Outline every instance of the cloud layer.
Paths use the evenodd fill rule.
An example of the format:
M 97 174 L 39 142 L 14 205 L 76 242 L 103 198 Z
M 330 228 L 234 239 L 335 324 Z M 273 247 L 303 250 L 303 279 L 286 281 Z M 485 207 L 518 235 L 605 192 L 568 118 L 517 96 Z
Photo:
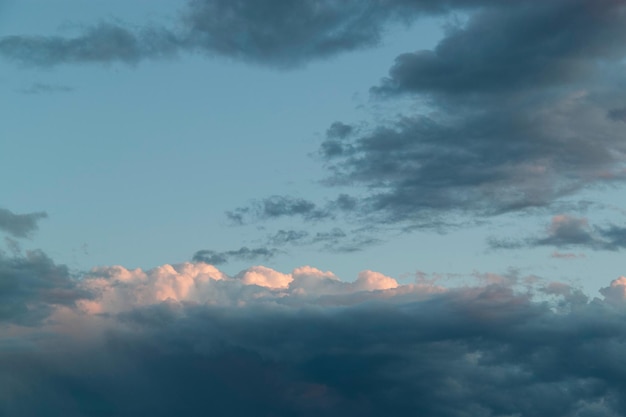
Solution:
M 420 277 L 415 284 L 403 285 L 379 273 L 364 270 L 353 283 L 341 281 L 333 273 L 306 266 L 287 274 L 257 265 L 231 278 L 207 263 L 187 263 L 133 271 L 119 266 L 96 268 L 74 283 L 90 296 L 74 304 L 60 303 L 47 321 L 25 332 L 17 323 L 6 325 L 0 341 L 0 378 L 5 388 L 0 393 L 0 414 L 15 416 L 105 415 L 130 416 L 139 413 L 161 416 L 176 414 L 248 415 L 361 416 L 422 414 L 434 416 L 573 415 L 623 415 L 626 411 L 623 395 L 626 367 L 620 365 L 626 328 L 626 278 L 621 277 L 602 290 L 603 299 L 591 299 L 569 285 L 516 276 L 483 275 L 478 284 L 445 288 Z M 46 293 L 31 294 L 28 303 L 48 299 Z

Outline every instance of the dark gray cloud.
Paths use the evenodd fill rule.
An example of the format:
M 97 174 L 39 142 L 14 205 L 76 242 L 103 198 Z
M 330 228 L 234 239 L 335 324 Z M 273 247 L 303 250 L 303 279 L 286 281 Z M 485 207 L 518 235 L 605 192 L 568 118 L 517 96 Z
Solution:
M 398 56 L 389 76 L 376 91 L 383 93 L 403 93 L 410 92 L 444 94 L 455 96 L 470 94 L 498 94 L 557 87 L 575 83 L 595 73 L 597 60 L 618 61 L 624 56 L 624 44 L 615 40 L 626 38 L 626 33 L 624 4 L 619 1 L 555 0 L 538 4 L 526 1 L 510 3 L 505 7 L 484 10 L 472 16 L 465 26 L 450 29 L 448 34 L 434 49 L 405 54 Z
M 365 186 L 371 193 L 356 204 L 354 212 L 369 221 L 386 222 L 432 223 L 452 214 L 490 216 L 507 212 L 549 207 L 564 198 L 596 185 L 622 183 L 626 176 L 623 169 L 626 153 L 620 109 L 624 108 L 622 60 L 626 55 L 626 33 L 626 5 L 621 1 L 555 0 L 538 6 L 535 2 L 519 2 L 484 8 L 470 15 L 465 25 L 450 29 L 434 50 L 401 55 L 390 71 L 390 76 L 374 89 L 375 96 L 392 98 L 400 94 L 409 95 L 425 104 L 423 113 L 406 115 L 378 125 L 356 127 L 337 122 L 330 127 L 319 151 L 331 174 L 326 183 L 333 185 Z
M 61 64 L 90 63 L 107 63 L 120 62 L 128 64 L 135 64 L 144 59 L 167 57 L 172 56 L 180 49 L 180 42 L 175 35 L 164 29 L 145 29 L 138 31 L 133 31 L 115 23 L 104 22 L 94 26 L 86 28 L 83 32 L 72 38 L 57 36 L 7 36 L 0 38 L 0 54 L 6 58 L 27 65 L 49 67 Z
M 626 369 L 622 360 L 626 328 L 623 279 L 604 289 L 605 300 L 591 300 L 566 284 L 553 283 L 540 290 L 554 302 L 534 301 L 529 294 L 514 291 L 509 280 L 495 284 L 457 289 L 430 295 L 409 291 L 388 292 L 383 300 L 371 296 L 332 308 L 300 308 L 276 299 L 281 306 L 252 304 L 229 308 L 169 301 L 128 311 L 113 319 L 104 335 L 89 342 L 63 337 L 28 349 L 4 349 L 0 362 L 5 389 L 0 395 L 0 413 L 13 416 L 109 415 L 124 416 L 145 415 L 288 416 L 381 416 L 427 415 L 441 417 L 522 415 L 551 416 L 616 416 L 625 414 Z
M 494 249 L 514 249 L 541 246 L 552 246 L 558 248 L 571 248 L 575 247 L 596 250 L 619 250 L 626 247 L 626 227 L 617 226 L 612 224 L 604 227 L 596 226 L 591 226 L 586 218 L 582 217 L 576 217 L 565 215 L 560 215 L 553 218 L 550 225 L 546 228 L 546 232 L 544 236 L 538 237 L 531 237 L 523 239 L 499 239 L 493 238 L 488 240 L 490 247 Z
M 622 108 L 614 109 L 609 110 L 608 114 L 607 114 L 610 119 L 615 121 L 619 121 L 626 122 L 626 107 Z
M 272 235 L 268 239 L 272 244 L 281 246 L 289 244 L 297 244 L 301 242 L 309 236 L 309 232 L 302 230 L 285 230 L 281 229 Z
M 328 57 L 378 44 L 388 26 L 395 23 L 407 24 L 421 15 L 442 14 L 459 7 L 465 9 L 498 2 L 491 0 L 459 1 L 432 0 L 416 2 L 411 0 L 306 0 L 295 2 L 280 0 L 245 1 L 241 0 L 188 0 L 169 28 L 154 25 L 137 28 L 115 22 L 105 22 L 85 28 L 74 37 L 14 35 L 0 38 L 0 55 L 23 64 L 46 67 L 62 64 L 119 62 L 133 65 L 143 60 L 172 56 L 180 52 L 196 52 L 227 56 L 274 67 L 294 67 L 315 59 Z
M 227 217 L 233 221 L 241 224 L 250 221 L 269 219 L 275 219 L 283 217 L 300 217 L 305 220 L 310 221 L 320 220 L 331 216 L 331 213 L 327 210 L 319 207 L 312 201 L 301 198 L 275 195 L 264 199 L 253 202 L 248 206 L 237 208 L 226 213 Z
M 38 221 L 44 218 L 47 218 L 47 213 L 43 212 L 37 212 L 25 214 L 16 214 L 9 210 L 8 209 L 0 208 L 0 230 L 17 238 L 22 238 L 29 237 L 32 233 L 38 229 Z
M 18 254 L 8 257 L 0 252 L 0 325 L 10 323 L 19 324 L 29 326 L 40 324 L 53 310 L 55 306 L 65 306 L 72 307 L 80 299 L 87 299 L 91 297 L 88 292 L 78 288 L 78 283 L 71 275 L 67 267 L 63 265 L 57 265 L 41 251 L 29 251 L 24 255 Z
M 211 250 L 201 250 L 196 252 L 193 256 L 192 260 L 195 262 L 202 262 L 213 265 L 219 265 L 227 263 L 232 259 L 250 261 L 260 259 L 266 260 L 275 256 L 278 252 L 278 250 L 273 248 L 253 248 L 243 247 L 237 250 L 234 250 L 219 252 Z

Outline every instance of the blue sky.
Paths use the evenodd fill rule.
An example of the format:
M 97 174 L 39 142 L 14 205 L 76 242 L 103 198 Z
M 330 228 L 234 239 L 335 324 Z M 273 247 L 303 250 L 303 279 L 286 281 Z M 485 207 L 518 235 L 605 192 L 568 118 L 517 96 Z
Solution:
M 120 264 L 135 268 L 187 261 L 198 250 L 226 251 L 268 245 L 267 235 L 294 227 L 294 223 L 271 221 L 236 227 L 223 214 L 229 210 L 272 195 L 291 195 L 321 204 L 352 188 L 325 187 L 321 182 L 329 176 L 317 151 L 332 122 L 368 124 L 432 110 L 417 97 L 386 99 L 377 97 L 369 90 L 387 76 L 396 55 L 436 47 L 446 28 L 463 21 L 464 9 L 454 13 L 423 18 L 409 26 L 403 23 L 386 24 L 376 45 L 305 61 L 288 68 L 273 68 L 274 62 L 252 62 L 208 52 L 178 51 L 177 56 L 139 60 L 131 64 L 116 62 L 60 62 L 54 66 L 4 60 L 2 86 L 8 99 L 3 101 L 3 176 L 13 178 L 4 188 L 5 206 L 15 212 L 46 211 L 49 215 L 35 238 L 21 243 L 26 247 L 43 248 L 58 260 L 82 271 L 97 265 Z M 310 245 L 289 246 L 272 258 L 256 260 L 284 271 L 303 264 L 314 264 L 349 277 L 366 268 L 376 269 L 400 278 L 418 270 L 434 273 L 519 270 L 562 279 L 573 279 L 593 292 L 608 279 L 620 275 L 619 251 L 573 250 L 585 259 L 551 259 L 554 247 L 493 252 L 485 240 L 523 232 L 541 234 L 554 215 L 588 216 L 562 207 L 547 207 L 539 213 L 514 212 L 512 216 L 462 216 L 453 227 L 434 228 L 422 227 L 405 234 L 406 223 L 387 227 L 367 238 L 379 240 L 352 253 L 339 253 Z M 82 29 L 104 22 L 137 28 L 159 24 L 174 28 L 184 7 L 170 2 L 86 4 L 72 1 L 61 8 L 37 1 L 3 2 L 3 35 L 79 36 Z M 590 194 L 582 190 L 568 200 L 606 202 L 620 208 L 619 186 Z M 309 227 L 323 233 L 339 226 L 346 231 L 381 225 L 342 219 L 312 223 Z M 623 219 L 619 209 L 594 211 L 593 222 Z M 226 268 L 234 273 L 249 266 L 250 260 L 232 260 Z
M 155 369 L 154 393 L 176 392 L 191 412 L 206 412 L 188 392 L 161 381 L 179 378 L 206 383 L 220 400 L 216 415 L 368 415 L 422 413 L 435 416 L 461 416 L 462 412 L 435 404 L 450 390 L 450 404 L 469 404 L 470 415 L 621 415 L 626 407 L 617 394 L 624 386 L 603 361 L 575 373 L 549 359 L 579 333 L 608 358 L 624 333 L 625 296 L 626 200 L 625 2 L 621 0 L 566 0 L 503 2 L 488 0 L 300 0 L 76 1 L 0 0 L 0 175 L 3 179 L 0 199 L 0 365 L 17 388 L 0 396 L 0 415 L 126 415 L 134 408 L 155 413 L 179 410 L 180 401 L 148 405 L 147 392 L 138 392 L 135 403 L 111 387 L 118 383 L 105 364 L 137 363 L 128 384 L 146 382 L 154 363 L 166 358 L 181 366 Z M 245 380 L 271 374 L 277 391 L 294 386 L 294 401 L 273 391 L 259 400 Z M 530 406 L 504 400 L 553 390 L 554 404 L 571 404 L 555 410 L 537 396 Z M 86 362 L 91 348 L 97 359 L 86 367 L 97 377 L 88 381 L 71 361 L 72 354 Z M 492 397 L 470 387 L 477 379 L 495 390 L 503 379 L 511 387 Z M 16 358 L 34 358 L 44 365 L 23 377 Z M 365 385 L 342 375 L 342 368 L 371 373 Z M 239 370 L 233 390 L 220 361 Z M 587 358 L 586 346 L 566 351 L 573 361 Z M 195 361 L 204 363 L 216 380 L 192 370 Z M 248 399 L 240 409 L 229 402 L 237 392 Z M 28 406 L 35 391 L 45 392 L 39 405 Z M 438 401 L 412 402 L 416 392 Z M 528 376 L 520 383 L 516 359 Z M 410 353 L 418 345 L 428 360 Z M 404 358 L 410 365 L 404 373 L 397 370 Z M 541 342 L 546 327 L 554 333 Z M 390 392 L 373 389 L 388 383 Z M 50 406 L 67 401 L 70 408 Z M 163 350 L 150 348 L 164 340 Z

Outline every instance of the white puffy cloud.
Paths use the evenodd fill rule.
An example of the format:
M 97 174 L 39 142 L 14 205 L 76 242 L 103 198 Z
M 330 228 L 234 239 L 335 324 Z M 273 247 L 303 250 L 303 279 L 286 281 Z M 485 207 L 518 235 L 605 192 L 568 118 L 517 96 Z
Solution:
M 121 266 L 99 267 L 93 269 L 81 281 L 82 287 L 95 297 L 77 302 L 83 311 L 90 314 L 118 313 L 167 301 L 226 306 L 245 305 L 252 303 L 271 303 L 280 302 L 284 304 L 315 303 L 320 297 L 331 296 L 346 296 L 357 293 L 388 290 L 397 288 L 398 284 L 395 279 L 370 270 L 362 271 L 354 282 L 341 281 L 333 272 L 320 270 L 310 266 L 303 266 L 295 269 L 290 273 L 283 273 L 264 266 L 252 266 L 232 277 L 225 274 L 212 265 L 204 263 L 184 263 L 175 265 L 166 264 L 146 271 L 139 269 L 130 270 Z M 290 297 L 298 301 L 289 301 Z

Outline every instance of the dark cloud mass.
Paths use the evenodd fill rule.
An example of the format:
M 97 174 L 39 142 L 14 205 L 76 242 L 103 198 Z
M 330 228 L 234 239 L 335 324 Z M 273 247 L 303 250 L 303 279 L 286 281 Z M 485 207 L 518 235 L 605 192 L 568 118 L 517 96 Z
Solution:
M 327 273 L 311 270 L 292 285 L 294 292 L 240 293 L 240 303 L 230 307 L 171 300 L 132 308 L 112 316 L 91 317 L 91 328 L 104 326 L 103 336 L 87 341 L 82 338 L 42 339 L 28 350 L 4 348 L 0 357 L 0 378 L 5 388 L 0 393 L 0 414 L 13 416 L 194 415 L 237 416 L 391 416 L 422 415 L 442 417 L 531 415 L 536 416 L 617 416 L 626 414 L 624 395 L 626 371 L 622 358 L 626 333 L 626 306 L 624 299 L 626 279 L 620 278 L 602 291 L 604 299 L 590 299 L 567 285 L 554 282 L 536 290 L 545 300 L 535 299 L 530 292 L 516 289 L 516 278 L 504 277 L 484 286 L 445 289 L 416 285 L 374 292 L 358 292 L 351 295 L 305 298 L 302 285 L 327 286 L 334 282 Z
M 77 300 L 90 298 L 90 292 L 79 289 L 76 281 L 70 274 L 66 266 L 62 265 L 57 265 L 41 251 L 30 251 L 23 255 L 17 255 L 10 258 L 0 252 L 0 329 L 4 323 L 17 323 L 23 325 L 36 325 L 48 317 L 55 307 L 60 305 L 70 307 L 74 306 Z
M 626 55 L 626 4 L 621 1 L 554 1 L 537 4 L 533 2 L 507 3 L 507 7 L 489 7 L 471 14 L 466 24 L 449 30 L 434 50 L 400 55 L 390 71 L 390 76 L 372 90 L 375 96 L 391 99 L 401 93 L 425 102 L 429 109 L 419 114 L 409 114 L 384 124 L 357 129 L 338 123 L 332 125 L 319 151 L 332 174 L 327 183 L 361 185 L 371 190 L 356 211 L 384 222 L 429 222 L 433 217 L 452 213 L 488 215 L 550 206 L 561 199 L 602 183 L 613 184 L 624 181 L 626 148 L 621 120 L 624 96 L 615 85 L 623 85 L 623 59 Z
M 8 209 L 0 208 L 0 230 L 9 234 L 17 238 L 24 238 L 29 236 L 38 229 L 38 220 L 48 217 L 45 212 L 39 212 L 24 214 L 16 214 L 9 210 Z
M 74 37 L 13 35 L 0 38 L 0 55 L 23 64 L 45 67 L 75 63 L 105 63 L 118 62 L 134 64 L 143 60 L 171 56 L 179 52 L 197 52 L 227 56 L 274 67 L 295 67 L 311 60 L 333 56 L 341 53 L 373 46 L 379 43 L 387 26 L 392 23 L 408 23 L 420 15 L 446 13 L 454 7 L 468 8 L 496 2 L 488 0 L 467 1 L 453 0 L 448 1 L 434 0 L 416 2 L 412 0 L 305 0 L 296 2 L 283 0 L 188 0 L 171 28 L 152 26 L 134 28 L 115 22 L 105 22 L 86 28 Z

